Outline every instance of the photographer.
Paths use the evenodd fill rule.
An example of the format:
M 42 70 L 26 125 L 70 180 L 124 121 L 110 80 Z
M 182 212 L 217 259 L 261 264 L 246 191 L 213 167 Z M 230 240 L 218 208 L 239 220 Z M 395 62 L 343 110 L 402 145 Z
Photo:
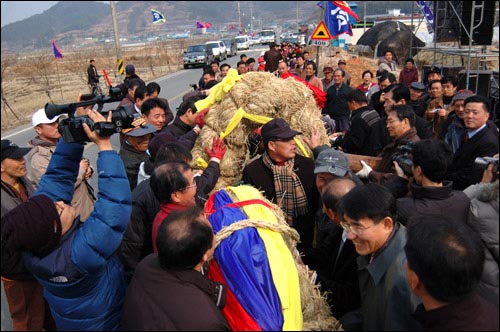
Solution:
M 409 219 L 415 215 L 434 214 L 446 215 L 453 218 L 455 222 L 465 223 L 469 209 L 470 203 L 470 199 L 461 191 L 452 190 L 452 182 L 444 180 L 447 170 L 452 161 L 452 151 L 448 144 L 442 141 L 434 139 L 426 139 L 418 142 L 413 145 L 411 153 L 411 158 L 413 166 L 411 168 L 413 180 L 410 184 L 410 196 L 404 197 L 397 199 L 397 211 L 400 222 L 406 226 Z M 403 178 L 408 179 L 401 168 L 395 162 L 395 167 L 399 176 Z
M 388 114 L 386 125 L 389 134 L 393 142 L 384 147 L 379 156 L 383 158 L 374 170 L 363 161 L 361 161 L 363 168 L 356 174 L 361 178 L 365 178 L 372 182 L 383 184 L 392 177 L 397 176 L 393 173 L 394 155 L 401 154 L 402 147 L 406 146 L 409 142 L 418 142 L 420 139 L 414 126 L 416 116 L 411 106 L 402 104 L 404 105 L 393 105 Z M 400 197 L 401 193 L 397 193 L 395 197 Z M 393 195 L 396 193 L 392 188 Z
M 485 259 L 482 277 L 477 291 L 485 298 L 495 304 L 498 309 L 499 303 L 499 237 L 499 230 L 498 226 L 499 214 L 499 190 L 498 167 L 499 154 L 496 154 L 487 165 L 483 165 L 484 169 L 483 176 L 481 182 L 470 186 L 463 191 L 471 200 L 471 204 L 467 221 L 471 227 L 478 231 L 481 237 L 485 250 Z
M 44 296 L 50 306 L 58 330 L 119 330 L 123 303 L 126 287 L 123 269 L 116 252 L 129 219 L 131 210 L 131 194 L 123 165 L 117 154 L 112 148 L 109 136 L 101 137 L 84 122 L 83 129 L 88 138 L 98 146 L 99 152 L 97 163 L 99 182 L 99 193 L 92 214 L 83 224 L 70 204 L 84 146 L 80 143 L 67 143 L 62 138 L 59 141 L 46 172 L 42 177 L 38 189 L 28 201 L 32 205 L 37 202 L 38 213 L 30 212 L 29 205 L 22 205 L 12 210 L 2 218 L 2 223 L 9 223 L 14 227 L 10 231 L 22 239 L 23 233 L 17 228 L 25 225 L 36 224 L 48 219 L 54 226 L 54 232 L 60 236 L 60 242 L 56 237 L 36 251 L 24 252 L 24 264 L 44 288 Z M 105 122 L 104 116 L 95 110 L 87 110 L 87 116 L 95 123 Z M 40 240 L 36 236 L 23 240 L 39 244 Z M 111 122 L 112 113 L 110 112 L 106 122 Z M 6 236 L 2 228 L 2 239 Z

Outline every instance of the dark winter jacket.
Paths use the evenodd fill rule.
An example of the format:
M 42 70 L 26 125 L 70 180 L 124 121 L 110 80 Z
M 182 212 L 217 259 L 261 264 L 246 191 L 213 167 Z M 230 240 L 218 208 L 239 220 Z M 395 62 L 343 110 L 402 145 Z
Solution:
M 435 214 L 444 215 L 452 217 L 454 221 L 464 223 L 466 222 L 470 206 L 470 199 L 461 191 L 453 191 L 452 184 L 445 180 L 442 187 L 429 187 L 421 186 L 415 183 L 410 183 L 410 188 L 411 196 L 397 199 L 397 207 L 398 221 L 406 226 L 409 219 L 414 216 L 430 214 Z
M 137 267 L 136 271 L 127 292 L 123 310 L 123 331 L 229 331 L 229 326 L 221 311 L 226 301 L 226 290 L 223 285 L 210 280 L 199 272 L 195 270 L 167 270 L 162 268 L 159 263 L 157 254 L 151 254 L 142 260 Z
M 130 281 L 137 265 L 142 259 L 153 252 L 152 237 L 152 225 L 157 213 L 160 211 L 160 204 L 153 192 L 150 186 L 150 179 L 146 179 L 139 184 L 132 192 L 132 211 L 130 221 L 124 234 L 122 242 L 119 248 L 119 255 L 125 269 L 127 280 Z M 219 177 L 220 173 L 219 163 L 211 161 L 201 175 L 193 177 L 197 187 L 197 195 L 196 200 L 199 205 L 203 206 L 210 192 L 215 186 Z
M 349 130 L 336 146 L 340 146 L 345 153 L 373 156 L 376 155 L 375 150 L 375 146 L 378 146 L 375 141 L 379 137 L 376 134 L 376 125 L 381 120 L 377 112 L 367 106 L 365 106 L 356 110 L 351 113 L 351 126 Z
M 453 188 L 457 190 L 463 190 L 469 186 L 480 182 L 484 171 L 479 167 L 475 166 L 475 160 L 477 157 L 492 156 L 499 152 L 498 129 L 492 121 L 488 121 L 485 127 L 466 142 L 462 144 L 456 153 L 454 154 L 452 167 L 451 165 L 445 178 L 453 182 Z

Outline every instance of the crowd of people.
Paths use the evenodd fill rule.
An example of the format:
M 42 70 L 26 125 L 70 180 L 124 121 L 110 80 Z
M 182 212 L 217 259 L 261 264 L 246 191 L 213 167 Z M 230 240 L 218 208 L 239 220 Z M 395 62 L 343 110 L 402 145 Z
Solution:
M 120 88 L 125 98 L 119 103 L 135 115 L 131 126 L 120 132 L 120 151 L 113 151 L 109 136 L 104 138 L 83 123 L 84 134 L 98 146 L 97 172 L 84 156 L 82 142 L 67 143 L 58 130 L 60 116 L 49 119 L 42 108 L 32 115 L 33 138 L 29 147 L 20 147 L 8 140 L 2 140 L 1 155 L 2 278 L 14 330 L 230 330 L 230 324 L 223 310 L 228 294 L 227 285 L 207 278 L 208 262 L 213 259 L 216 237 L 203 209 L 220 176 L 220 165 L 227 149 L 224 141 L 216 136 L 205 151 L 209 161 L 203 171 L 192 170 L 192 150 L 210 109 L 197 109 L 197 101 L 203 100 L 228 75 L 243 75 L 252 71 L 268 71 L 279 77 L 296 76 L 325 95 L 324 107 L 318 109 L 329 128 L 329 144 L 321 144 L 320 127 L 308 135 L 294 129 L 284 118 L 273 118 L 251 135 L 260 143 L 253 158 L 243 167 L 241 183 L 254 186 L 282 210 L 288 224 L 301 235 L 296 249 L 301 253 L 301 262 L 317 273 L 316 282 L 325 295 L 332 315 L 340 321 L 344 330 L 498 330 L 499 263 L 498 242 L 498 130 L 489 99 L 468 90 L 457 91 L 457 77 L 443 77 L 436 66 L 421 79 L 411 57 L 400 70 L 391 50 L 386 50 L 376 73 L 364 69 L 360 86 L 352 87 L 346 59 L 339 58 L 336 68 L 326 65 L 320 78 L 317 65 L 302 46 L 275 43 L 255 61 L 242 53 L 236 69 L 215 61 L 205 68 L 197 86 L 185 96 L 174 115 L 157 82 L 144 83 L 131 64 L 126 66 L 126 78 Z M 79 110 L 95 123 L 113 120 L 87 106 Z M 313 159 L 298 154 L 296 138 L 300 137 L 312 149 Z M 356 156 L 361 160 L 360 170 L 354 173 L 350 160 Z M 93 59 L 88 71 L 89 83 L 96 81 Z M 95 193 L 88 180 L 97 174 L 99 190 Z

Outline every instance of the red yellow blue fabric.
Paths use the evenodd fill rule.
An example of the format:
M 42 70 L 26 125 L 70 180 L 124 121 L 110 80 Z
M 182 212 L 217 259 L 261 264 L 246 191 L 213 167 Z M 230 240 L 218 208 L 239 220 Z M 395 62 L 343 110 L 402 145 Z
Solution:
M 302 330 L 302 315 L 298 274 L 292 255 L 279 232 L 261 228 L 247 227 L 234 232 L 220 243 L 216 250 L 209 271 L 209 277 L 228 286 L 228 294 L 225 307 L 223 312 L 232 330 Z M 264 201 L 261 193 L 256 188 L 246 185 L 235 187 L 227 187 L 218 191 L 211 195 L 205 207 L 206 212 L 216 235 L 223 228 L 239 221 L 248 219 L 265 221 L 269 223 L 277 223 L 277 219 L 268 203 Z M 230 197 L 237 197 L 234 202 Z

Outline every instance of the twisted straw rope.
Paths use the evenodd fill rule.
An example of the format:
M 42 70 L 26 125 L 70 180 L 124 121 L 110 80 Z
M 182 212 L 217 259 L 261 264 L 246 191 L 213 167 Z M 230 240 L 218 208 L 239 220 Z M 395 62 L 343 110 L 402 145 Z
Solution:
M 293 241 L 298 242 L 299 238 L 298 232 L 294 229 L 287 225 L 275 224 L 260 220 L 244 219 L 245 220 L 240 220 L 228 226 L 223 227 L 215 236 L 216 239 L 215 248 L 225 239 L 229 237 L 235 231 L 243 229 L 247 227 L 253 227 L 266 229 L 282 233 L 284 233 L 290 237 Z

